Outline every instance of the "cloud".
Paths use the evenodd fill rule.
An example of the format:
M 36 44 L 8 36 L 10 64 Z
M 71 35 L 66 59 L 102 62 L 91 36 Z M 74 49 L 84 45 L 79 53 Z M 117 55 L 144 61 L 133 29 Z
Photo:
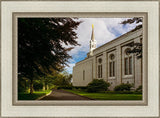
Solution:
M 136 25 L 135 23 L 127 25 L 123 25 L 119 23 L 129 18 L 80 18 L 77 20 L 83 21 L 79 26 L 77 30 L 76 30 L 78 38 L 77 39 L 78 43 L 82 45 L 81 46 L 77 46 L 68 53 L 74 58 L 70 61 L 70 67 L 67 67 L 68 71 L 70 72 L 72 71 L 72 67 L 76 64 L 75 63 L 84 59 L 89 51 L 89 42 L 91 38 L 92 28 L 92 24 L 94 24 L 94 29 L 95 39 L 97 42 L 97 47 L 98 47 L 108 42 L 125 33 L 129 31 L 135 27 Z
M 72 63 L 68 64 L 69 66 L 70 67 L 66 66 L 65 69 L 68 73 L 72 73 L 73 68 L 75 65 L 75 63 Z
M 124 25 L 120 24 L 122 21 L 126 19 L 127 18 L 80 18 L 79 20 L 83 21 L 79 26 L 77 30 L 76 30 L 78 38 L 77 40 L 80 45 L 81 43 L 81 46 L 76 46 L 73 50 L 69 52 L 69 54 L 74 55 L 80 50 L 86 52 L 90 51 L 89 50 L 89 42 L 91 38 L 92 27 L 92 24 L 94 24 L 94 28 L 95 38 L 97 42 L 97 47 L 98 47 L 114 39 L 118 36 L 123 34 L 129 31 L 135 27 L 135 24 L 125 25 L 125 28 Z

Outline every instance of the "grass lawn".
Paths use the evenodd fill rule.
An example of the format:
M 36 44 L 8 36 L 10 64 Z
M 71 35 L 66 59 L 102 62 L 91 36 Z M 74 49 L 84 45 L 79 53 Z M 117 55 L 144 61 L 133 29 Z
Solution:
M 44 91 L 34 91 L 33 94 L 30 94 L 27 92 L 18 93 L 18 100 L 34 100 L 38 98 L 51 92 L 51 90 L 46 90 Z
M 71 92 L 75 94 L 82 95 L 80 96 L 85 96 L 89 98 L 91 98 L 97 100 L 142 100 L 142 94 L 127 94 L 113 93 L 90 93 L 82 91 L 76 90 L 66 90 L 65 88 L 66 91 Z

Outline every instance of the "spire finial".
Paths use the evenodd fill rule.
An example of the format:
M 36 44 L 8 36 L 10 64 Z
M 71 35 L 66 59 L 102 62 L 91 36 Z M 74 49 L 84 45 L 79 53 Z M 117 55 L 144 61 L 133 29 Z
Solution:
M 92 29 L 94 29 L 94 24 L 92 24 Z
M 93 40 L 95 40 L 94 37 L 94 25 L 92 23 L 92 31 L 91 40 L 95 41 Z

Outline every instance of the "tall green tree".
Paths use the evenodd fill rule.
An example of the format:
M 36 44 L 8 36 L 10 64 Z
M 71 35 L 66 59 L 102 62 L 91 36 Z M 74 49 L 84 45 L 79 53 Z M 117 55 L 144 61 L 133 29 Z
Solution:
M 53 79 L 53 84 L 60 87 L 66 87 L 64 86 L 68 87 L 66 86 L 71 86 L 71 82 L 72 74 L 69 74 L 65 72 L 61 73 L 60 72 L 54 80 Z
M 133 42 L 126 45 L 127 46 L 132 47 L 132 49 L 127 51 L 129 52 L 127 53 L 132 53 L 136 55 L 138 59 L 141 58 L 142 58 L 142 40 L 141 38 L 141 42 L 135 42 L 137 43 Z M 142 28 L 143 25 L 142 24 L 143 20 L 142 17 L 136 17 L 132 18 L 125 20 L 122 22 L 120 23 L 124 25 L 129 24 L 135 23 L 138 24 L 132 31 L 132 32 Z
M 30 93 L 33 93 L 33 82 L 34 78 L 45 75 L 47 73 L 48 73 L 52 72 L 51 68 L 57 71 L 61 71 L 66 64 L 67 66 L 68 59 L 72 57 L 67 53 L 67 52 L 74 48 L 73 47 L 67 48 L 64 47 L 64 43 L 66 45 L 76 46 L 80 44 L 76 41 L 77 35 L 75 31 L 81 22 L 75 19 L 69 18 L 18 18 L 18 73 L 20 76 L 28 78 L 30 81 Z

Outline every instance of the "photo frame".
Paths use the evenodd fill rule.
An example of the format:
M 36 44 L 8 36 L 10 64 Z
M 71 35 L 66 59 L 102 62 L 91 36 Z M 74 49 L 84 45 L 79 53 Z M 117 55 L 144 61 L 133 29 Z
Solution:
M 1 67 L 1 117 L 67 117 L 133 117 L 159 117 L 159 51 L 159 24 L 159 20 L 159 1 L 1 1 Z M 143 50 L 145 59 L 144 60 L 143 67 L 145 68 L 145 72 L 143 76 L 144 79 L 143 84 L 145 85 L 143 89 L 143 101 L 139 102 L 137 101 L 131 102 L 133 101 L 98 101 L 94 102 L 82 101 L 84 102 L 76 101 L 65 101 L 61 102 L 57 101 L 25 101 L 23 102 L 17 101 L 16 78 L 17 78 L 17 51 L 16 47 L 17 34 L 17 17 L 50 17 L 52 16 L 60 17 L 64 16 L 75 17 L 117 17 L 121 16 L 126 17 L 139 16 L 143 17 L 145 21 L 143 25 L 144 31 L 144 45 L 145 45 Z
M 86 100 L 80 101 L 75 100 L 73 101 L 75 102 L 66 100 L 60 101 L 55 100 L 53 101 L 42 101 L 44 102 L 38 101 L 26 101 L 28 100 L 23 101 L 19 101 L 17 97 L 17 87 L 18 89 L 17 82 L 18 84 L 17 77 L 18 79 L 16 72 L 17 74 L 17 68 L 13 66 L 13 77 L 12 79 L 13 83 L 12 87 L 13 99 L 13 105 L 15 106 L 19 105 L 18 106 L 26 105 L 29 106 L 42 105 L 46 106 L 59 105 L 63 106 L 68 105 L 74 105 L 72 106 L 79 105 L 86 105 L 86 104 L 90 106 L 98 105 L 102 106 L 107 105 L 119 105 L 123 106 L 136 105 L 146 105 L 148 104 L 147 99 L 147 76 L 146 78 L 144 74 L 144 78 L 145 78 L 143 83 L 144 87 L 143 96 L 143 100 L 128 100 L 130 101 L 122 100 L 113 100 L 89 101 L 84 101 Z M 41 17 L 45 18 L 50 17 L 77 17 L 77 13 L 38 13 L 40 16 L 35 13 L 18 13 L 14 12 L 13 15 L 13 34 L 15 34 L 13 37 L 13 59 L 14 59 L 13 62 L 14 65 L 18 65 L 17 58 L 17 44 L 18 40 L 17 35 L 17 30 L 18 26 L 17 24 L 18 18 L 30 18 L 34 17 L 38 18 Z M 145 28 L 143 35 L 144 33 L 144 49 L 147 47 L 147 39 L 146 34 L 147 30 L 146 26 L 147 20 L 147 14 L 145 13 L 132 13 L 128 15 L 125 13 L 118 14 L 116 13 L 110 13 L 112 14 L 104 13 L 92 13 L 94 14 L 88 13 L 84 13 L 80 12 L 82 13 L 78 13 L 78 18 L 81 17 L 98 17 L 96 18 L 103 17 L 107 18 L 114 17 L 143 17 L 143 24 L 144 30 Z M 147 52 L 144 50 L 144 57 L 146 57 L 143 61 L 146 63 L 147 59 Z M 148 64 L 144 64 L 144 72 L 146 71 L 145 69 L 147 69 L 147 65 Z

